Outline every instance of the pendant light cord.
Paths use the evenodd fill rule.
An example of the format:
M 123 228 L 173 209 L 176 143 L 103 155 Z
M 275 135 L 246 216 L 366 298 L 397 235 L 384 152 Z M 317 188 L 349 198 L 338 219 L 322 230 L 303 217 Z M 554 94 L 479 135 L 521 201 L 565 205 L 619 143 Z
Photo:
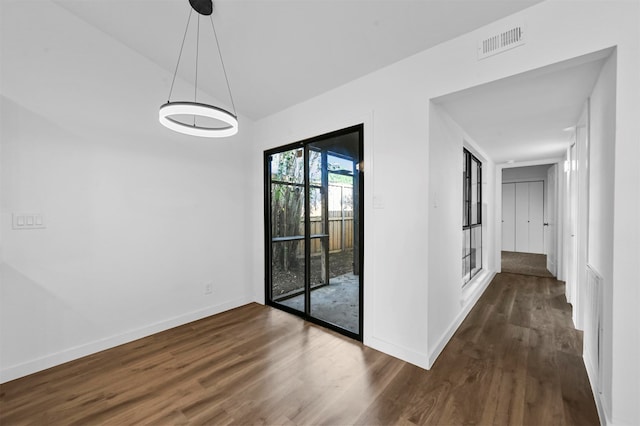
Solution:
M 234 115 L 237 116 L 236 110 L 234 102 L 232 95 L 228 78 L 222 56 L 215 27 L 213 22 L 212 15 L 210 15 L 210 19 L 213 30 L 216 43 L 219 55 L 220 60 L 225 78 L 233 110 Z
M 189 25 L 191 16 L 193 11 L 191 8 L 188 17 L 187 23 L 184 34 L 180 50 L 172 81 L 168 98 L 167 103 L 171 102 L 170 101 L 172 92 L 177 74 L 178 69 L 186 38 Z
M 222 55 L 214 23 L 213 22 L 212 15 L 210 15 L 210 19 L 219 56 L 232 107 L 234 116 L 237 116 L 235 104 L 232 94 L 228 77 Z M 183 38 L 174 72 L 167 102 L 170 103 L 170 101 L 176 78 L 188 31 L 193 10 L 193 7 L 189 13 L 187 22 L 184 33 Z M 194 102 L 198 101 L 197 100 L 198 66 L 199 56 L 199 46 L 200 16 L 198 16 L 197 32 L 196 51 L 195 81 L 194 96 Z M 195 115 L 194 117 L 194 127 L 195 125 Z
M 196 53 L 195 73 L 194 96 L 194 102 L 197 102 L 197 93 L 198 75 L 198 71 L 199 49 L 199 43 L 200 21 L 200 15 L 198 15 L 197 26 L 197 30 Z M 194 128 L 196 125 L 196 115 L 195 114 L 193 118 Z

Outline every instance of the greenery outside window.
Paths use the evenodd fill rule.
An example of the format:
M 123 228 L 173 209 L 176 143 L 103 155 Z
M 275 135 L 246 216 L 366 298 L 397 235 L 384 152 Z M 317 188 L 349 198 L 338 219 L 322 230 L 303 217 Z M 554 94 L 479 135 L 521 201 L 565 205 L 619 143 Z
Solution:
M 462 216 L 463 220 L 462 239 L 462 271 L 463 285 L 469 282 L 482 268 L 482 189 L 481 191 L 482 164 L 476 157 L 467 150 L 463 148 L 463 177 L 462 181 L 463 185 L 463 209 Z

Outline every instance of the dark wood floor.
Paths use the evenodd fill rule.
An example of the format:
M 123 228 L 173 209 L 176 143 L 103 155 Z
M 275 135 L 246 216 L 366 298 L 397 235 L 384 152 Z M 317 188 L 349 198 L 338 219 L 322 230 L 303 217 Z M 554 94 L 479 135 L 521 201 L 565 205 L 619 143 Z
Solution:
M 211 424 L 471 424 L 528 425 L 598 424 L 597 414 L 581 355 L 582 335 L 572 328 L 570 309 L 563 295 L 563 284 L 553 279 L 499 273 L 430 371 L 423 370 L 272 308 L 252 304 L 1 385 L 0 390 L 0 424 Z

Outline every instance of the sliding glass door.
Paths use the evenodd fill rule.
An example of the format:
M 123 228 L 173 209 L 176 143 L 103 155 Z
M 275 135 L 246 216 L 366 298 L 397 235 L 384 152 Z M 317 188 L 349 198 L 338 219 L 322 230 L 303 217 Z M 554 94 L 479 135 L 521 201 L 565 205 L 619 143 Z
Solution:
M 362 260 L 362 205 L 363 183 L 361 165 L 363 136 L 361 125 L 265 152 L 265 159 L 266 299 L 268 304 L 299 315 L 360 340 L 362 332 L 362 299 L 363 283 L 361 270 Z

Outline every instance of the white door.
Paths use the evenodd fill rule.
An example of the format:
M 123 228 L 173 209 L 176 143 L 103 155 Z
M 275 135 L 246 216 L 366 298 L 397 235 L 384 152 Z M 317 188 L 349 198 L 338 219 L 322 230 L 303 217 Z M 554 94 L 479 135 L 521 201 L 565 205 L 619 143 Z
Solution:
M 529 184 L 525 182 L 515 184 L 515 252 L 529 252 Z
M 538 181 L 536 182 L 529 182 L 528 195 L 529 193 L 529 212 L 528 227 L 529 235 L 528 248 L 527 252 L 531 253 L 544 254 L 544 231 L 543 227 L 544 221 L 544 186 L 542 181 Z
M 511 183 L 506 184 L 502 184 L 502 251 L 515 251 L 515 184 Z
M 544 182 L 540 181 L 503 184 L 503 224 L 502 244 L 503 250 L 508 250 L 520 252 L 543 254 L 545 252 L 544 241 Z M 511 225 L 511 218 L 513 218 L 513 225 Z
M 555 277 L 557 273 L 556 232 L 557 232 L 556 217 L 557 216 L 556 201 L 557 194 L 556 187 L 556 182 L 557 165 L 552 165 L 547 172 L 547 194 L 545 206 L 546 208 L 546 216 L 547 226 L 544 228 L 545 232 L 545 252 L 547 255 L 547 268 Z

